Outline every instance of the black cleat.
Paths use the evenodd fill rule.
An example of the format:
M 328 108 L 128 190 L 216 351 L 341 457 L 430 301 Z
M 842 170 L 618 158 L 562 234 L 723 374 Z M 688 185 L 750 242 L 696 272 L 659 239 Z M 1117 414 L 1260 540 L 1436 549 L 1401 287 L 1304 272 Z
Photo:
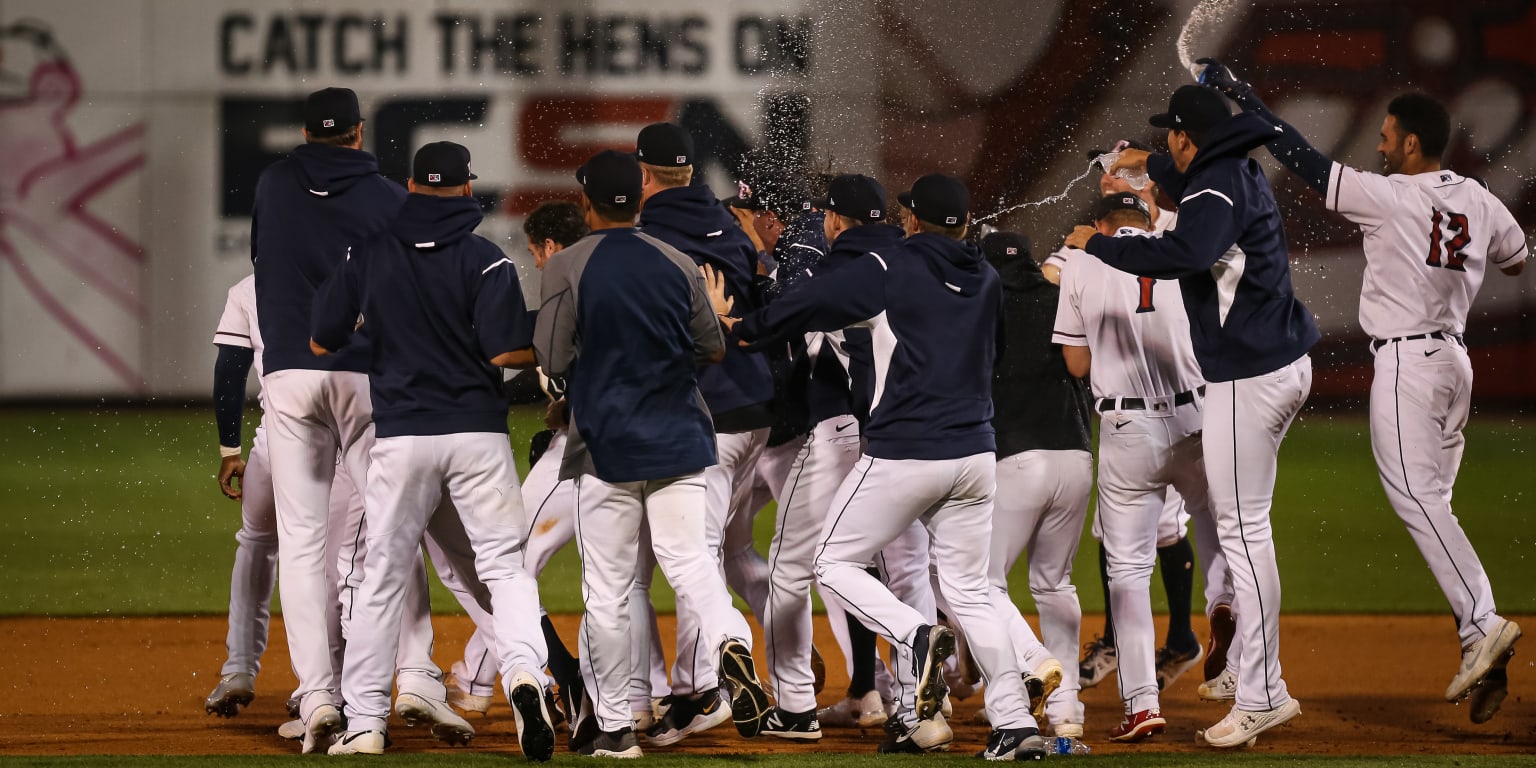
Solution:
M 1017 728 L 1013 729 L 996 729 L 991 732 L 986 749 L 976 755 L 990 761 L 1025 760 L 1044 760 L 1047 751 L 1045 740 L 1041 737 L 1037 728 Z
M 762 720 L 761 734 L 797 741 L 816 741 L 823 737 L 815 709 L 800 713 L 792 713 L 774 706 Z
M 754 661 L 750 652 L 742 641 L 735 639 L 728 639 L 721 645 L 717 672 L 728 693 L 731 705 L 731 714 L 738 732 L 742 737 L 751 738 L 757 736 L 762 728 L 762 721 L 770 707 L 769 698 L 757 676 Z
M 955 636 L 949 629 L 939 625 L 925 625 L 918 628 L 913 643 L 913 672 L 917 681 L 915 709 L 918 720 L 928 720 L 940 712 L 944 698 L 948 693 L 948 688 L 943 678 L 943 663 L 955 653 L 956 645 Z

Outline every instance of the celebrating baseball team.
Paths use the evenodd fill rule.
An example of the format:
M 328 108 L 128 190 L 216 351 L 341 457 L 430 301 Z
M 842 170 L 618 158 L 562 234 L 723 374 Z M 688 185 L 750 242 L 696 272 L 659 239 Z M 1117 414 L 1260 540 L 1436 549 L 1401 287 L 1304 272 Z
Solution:
M 445 141 L 418 148 L 406 189 L 378 174 L 353 91 L 326 87 L 307 98 L 303 143 L 258 179 L 250 245 L 255 273 L 232 287 L 214 339 L 221 490 L 242 503 L 224 666 L 206 711 L 231 718 L 253 700 L 276 585 L 297 683 L 281 733 L 308 753 L 381 754 L 389 745 L 389 712 L 451 744 L 467 744 L 499 690 L 510 702 L 523 755 L 550 760 L 562 726 L 574 753 L 629 759 L 731 721 L 741 736 L 816 742 L 824 727 L 883 728 L 880 753 L 950 750 L 952 699 L 983 694 L 989 761 L 1085 751 L 1082 741 L 1139 742 L 1166 730 L 1159 695 L 1188 669 L 1201 668 L 1200 698 L 1232 705 L 1199 739 L 1215 748 L 1238 748 L 1302 714 L 1280 668 L 1281 581 L 1270 517 L 1281 442 L 1309 396 L 1318 327 L 1291 285 L 1287 238 L 1268 178 L 1250 153 L 1262 147 L 1364 233 L 1360 326 L 1372 339 L 1371 439 L 1382 485 L 1451 605 L 1463 654 L 1444 696 L 1484 723 L 1499 711 L 1520 626 L 1498 615 L 1488 577 L 1451 507 L 1473 377 L 1462 331 L 1488 265 L 1515 276 L 1529 257 L 1522 227 L 1482 183 L 1440 167 L 1453 124 L 1443 105 L 1418 93 L 1393 99 L 1380 126 L 1381 174 L 1327 159 L 1220 62 L 1204 58 L 1200 84 L 1179 87 L 1150 125 L 1166 131 L 1166 153 L 1124 140 L 1103 151 L 1102 199 L 1041 265 L 1024 235 L 976 227 L 966 184 L 941 172 L 922 176 L 894 196 L 868 174 L 821 175 L 753 153 L 735 197 L 722 201 L 694 176 L 694 137 L 670 122 L 644 127 L 631 151 L 601 151 L 575 170 L 581 202 L 547 201 L 523 226 L 541 282 L 538 307 L 527 307 L 514 263 L 475 230 L 483 218 L 467 148 Z M 1097 511 L 1091 524 L 1107 603 L 1104 630 L 1085 646 L 1072 570 L 1095 482 L 1090 413 L 1098 413 Z M 577 638 L 561 637 L 542 609 L 537 578 L 554 553 L 573 539 L 580 555 L 584 612 Z M 521 483 L 508 436 L 506 379 L 531 368 L 549 399 Z M 434 662 L 427 562 L 473 620 L 475 633 L 446 675 Z M 845 696 L 818 710 L 826 665 L 812 641 L 812 587 L 820 593 L 851 684 Z M 676 593 L 676 656 L 667 666 L 649 590 L 656 565 Z M 1080 691 L 1115 677 L 1124 711 L 1089 732 Z M 247 375 L 255 365 L 264 416 L 245 459 L 241 426 Z M 1008 573 L 1022 556 L 1038 614 L 1038 638 L 1008 591 Z M 1171 613 L 1165 639 L 1156 638 L 1149 589 L 1158 562 Z M 1202 574 L 1209 633 L 1202 645 L 1190 618 L 1195 572 Z M 773 500 L 777 514 L 766 554 L 753 543 L 754 517 Z M 731 592 L 748 604 L 765 645 L 754 658 L 752 630 Z

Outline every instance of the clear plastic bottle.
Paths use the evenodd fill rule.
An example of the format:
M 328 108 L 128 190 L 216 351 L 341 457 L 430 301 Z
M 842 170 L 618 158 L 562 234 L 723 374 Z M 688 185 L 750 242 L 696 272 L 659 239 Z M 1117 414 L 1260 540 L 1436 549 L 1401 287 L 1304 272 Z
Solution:
M 1060 736 L 1047 740 L 1047 756 L 1066 756 L 1089 755 L 1091 751 L 1090 747 L 1080 740 L 1070 737 Z
M 1124 169 L 1118 170 L 1114 175 L 1125 180 L 1131 187 L 1137 190 L 1144 189 L 1150 181 L 1145 172 L 1137 173 Z M 1104 173 L 1109 174 L 1120 155 L 1119 150 L 1104 153 L 1095 158 L 1093 163 L 1101 167 Z

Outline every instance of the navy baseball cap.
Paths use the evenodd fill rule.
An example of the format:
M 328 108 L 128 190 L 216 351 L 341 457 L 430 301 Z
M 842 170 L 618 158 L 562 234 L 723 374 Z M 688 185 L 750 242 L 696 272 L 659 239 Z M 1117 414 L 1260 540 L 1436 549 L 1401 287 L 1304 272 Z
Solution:
M 469 171 L 470 151 L 461 145 L 446 140 L 422 145 L 414 155 L 412 179 L 417 185 L 437 187 L 454 187 L 462 185 L 478 177 Z
M 304 110 L 305 129 L 310 133 L 324 136 L 341 134 L 363 122 L 356 94 L 350 88 L 328 87 L 309 94 L 306 100 Z
M 811 202 L 814 207 L 868 223 L 881 221 L 885 218 L 887 194 L 883 186 L 872 177 L 854 174 L 843 174 L 833 178 L 828 185 L 826 197 Z
M 1230 115 L 1226 99 L 1212 87 L 1200 85 L 1184 85 L 1177 89 L 1171 96 L 1167 112 L 1150 116 L 1149 123 L 1155 127 L 1176 130 L 1202 132 L 1226 120 Z
M 649 125 L 642 129 L 637 137 L 635 157 L 641 162 L 654 166 L 669 167 L 681 167 L 691 165 L 694 157 L 694 145 L 691 135 L 683 128 L 675 124 L 662 122 Z
M 639 163 L 634 155 L 614 150 L 605 150 L 593 156 L 577 170 L 576 177 L 590 201 L 617 206 L 625 206 L 640 203 L 642 184 L 642 175 Z
M 966 225 L 969 209 L 969 193 L 964 183 L 957 179 L 943 174 L 936 173 L 923 176 L 914 183 L 911 191 L 898 195 L 898 201 L 920 219 L 939 226 L 952 227 Z
M 1105 218 L 1115 211 L 1122 210 L 1132 210 L 1141 213 L 1150 225 L 1151 219 L 1150 207 L 1140 196 L 1128 193 L 1115 193 L 1101 198 L 1095 205 L 1093 211 L 1093 221 L 1099 221 Z
M 1021 258 L 1032 258 L 1031 240 L 1028 236 L 1018 233 L 1003 231 L 996 231 L 983 238 L 980 245 L 983 252 L 989 262 L 995 265 L 1005 264 Z

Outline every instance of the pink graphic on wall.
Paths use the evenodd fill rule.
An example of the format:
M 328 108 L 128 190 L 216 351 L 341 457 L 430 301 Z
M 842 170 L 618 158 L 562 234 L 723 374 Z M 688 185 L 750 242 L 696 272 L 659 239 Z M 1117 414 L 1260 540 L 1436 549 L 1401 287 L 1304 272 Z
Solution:
M 36 22 L 23 21 L 0 29 L 0 256 L 42 310 L 133 391 L 144 390 L 139 361 L 125 358 L 92 321 L 39 278 L 36 260 L 47 259 L 64 267 L 100 300 L 111 303 L 141 322 L 144 316 L 140 288 L 144 256 L 142 246 L 87 210 L 90 202 L 137 172 L 145 162 L 145 126 L 139 121 L 89 144 L 78 145 L 67 122 L 82 94 L 82 80 L 46 26 Z M 36 247 L 23 249 L 17 239 L 23 236 Z

